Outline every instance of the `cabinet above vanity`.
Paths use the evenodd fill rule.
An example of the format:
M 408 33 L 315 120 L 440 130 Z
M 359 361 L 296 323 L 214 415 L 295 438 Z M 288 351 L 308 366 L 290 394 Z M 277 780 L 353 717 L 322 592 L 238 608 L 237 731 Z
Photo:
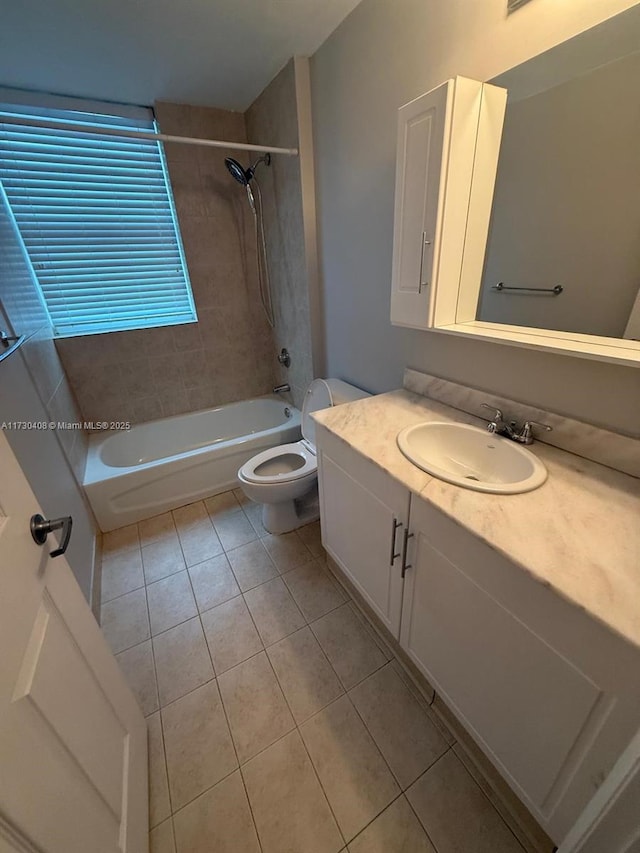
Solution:
M 640 73 L 640 5 L 636 5 L 484 83 L 457 77 L 398 109 L 398 124 L 391 313 L 392 324 L 632 366 L 640 366 L 640 264 L 636 243 L 640 219 L 638 137 L 640 133 L 640 112 L 631 106 L 637 102 Z
M 403 390 L 316 414 L 323 545 L 374 614 L 552 838 L 559 844 L 640 725 L 640 614 L 636 605 L 640 597 L 640 480 L 539 442 L 532 449 L 548 468 L 549 479 L 535 491 L 514 495 L 488 494 L 467 490 L 436 479 L 410 463 L 399 451 L 396 440 L 401 429 L 427 420 L 482 425 L 480 419 Z

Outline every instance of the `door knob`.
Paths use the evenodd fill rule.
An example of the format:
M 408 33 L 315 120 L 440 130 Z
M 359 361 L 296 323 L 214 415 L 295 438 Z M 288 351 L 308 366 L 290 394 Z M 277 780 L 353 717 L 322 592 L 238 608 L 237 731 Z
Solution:
M 44 519 L 43 515 L 35 514 L 31 517 L 30 524 L 30 530 L 33 540 L 39 545 L 44 545 L 46 541 L 48 534 L 55 530 L 62 529 L 62 542 L 58 548 L 50 552 L 50 557 L 54 558 L 65 553 L 69 544 L 72 528 L 72 517 L 69 516 L 51 520 Z

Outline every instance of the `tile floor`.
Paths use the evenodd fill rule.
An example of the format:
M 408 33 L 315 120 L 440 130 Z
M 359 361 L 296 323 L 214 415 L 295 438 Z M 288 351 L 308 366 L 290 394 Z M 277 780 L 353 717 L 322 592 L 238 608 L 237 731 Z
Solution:
M 523 848 L 460 760 L 454 741 L 326 569 L 318 523 L 279 537 L 266 534 L 260 522 L 260 510 L 237 489 L 104 535 L 102 624 L 105 635 L 147 718 L 149 734 L 151 853 L 484 853 L 522 853 Z

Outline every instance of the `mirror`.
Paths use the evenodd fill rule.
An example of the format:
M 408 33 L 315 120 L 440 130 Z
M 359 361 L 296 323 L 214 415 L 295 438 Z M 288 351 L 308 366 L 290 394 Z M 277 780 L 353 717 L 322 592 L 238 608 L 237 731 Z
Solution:
M 437 326 L 443 331 L 469 334 L 632 364 L 640 364 L 640 6 L 636 6 L 489 81 L 509 91 L 482 280 L 461 282 L 457 290 L 455 321 Z

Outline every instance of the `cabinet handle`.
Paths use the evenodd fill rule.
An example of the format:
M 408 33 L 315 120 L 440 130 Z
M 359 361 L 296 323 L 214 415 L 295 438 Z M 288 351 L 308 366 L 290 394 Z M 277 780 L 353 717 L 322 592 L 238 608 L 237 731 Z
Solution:
M 395 517 L 393 519 L 391 536 L 390 559 L 389 565 L 393 567 L 396 558 L 400 557 L 400 552 L 395 553 L 396 532 L 398 528 L 403 526 L 401 521 L 400 523 Z
M 408 527 L 404 532 L 403 542 L 402 557 L 402 570 L 401 575 L 404 579 L 407 570 L 413 567 L 412 565 L 406 563 L 408 540 L 414 536 L 414 534 L 409 532 Z
M 421 255 L 420 263 L 419 286 L 418 293 L 421 293 L 422 287 L 426 286 L 429 284 L 423 280 L 423 272 L 424 262 L 425 246 L 431 246 L 431 241 L 427 239 L 427 232 L 423 230 L 422 234 Z

